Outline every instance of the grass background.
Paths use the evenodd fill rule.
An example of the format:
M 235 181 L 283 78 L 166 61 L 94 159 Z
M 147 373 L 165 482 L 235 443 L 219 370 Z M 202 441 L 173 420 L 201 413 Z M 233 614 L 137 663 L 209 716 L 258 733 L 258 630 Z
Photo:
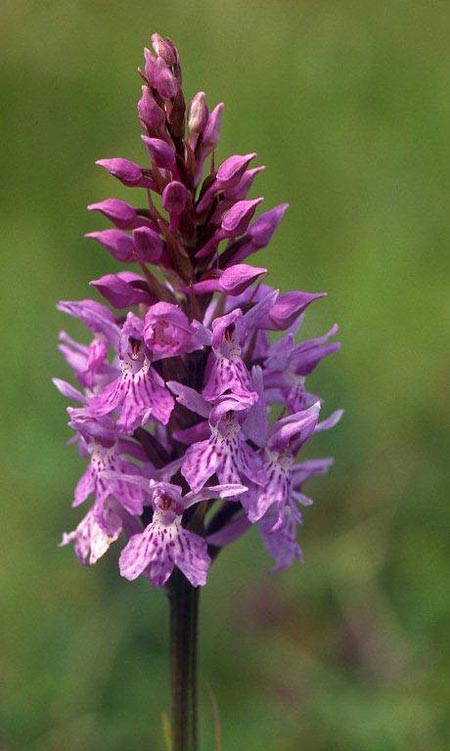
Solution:
M 276 577 L 267 577 L 268 560 L 255 534 L 246 537 L 220 557 L 202 594 L 201 651 L 202 751 L 213 749 L 213 692 L 221 713 L 223 751 L 442 751 L 448 741 L 446 714 L 450 668 L 445 650 L 449 620 L 447 537 L 448 521 L 448 295 L 450 10 L 448 2 L 319 0 L 249 2 L 74 0 L 2 0 L 0 60 L 2 163 L 0 232 L 2 325 L 2 543 L 0 548 L 1 688 L 0 751 L 134 751 L 163 749 L 161 715 L 168 707 L 166 602 L 160 592 L 119 579 L 115 552 L 88 572 L 77 565 L 70 550 L 56 548 L 61 533 L 79 519 L 68 503 L 83 463 L 66 442 L 64 403 L 50 385 L 50 375 L 67 376 L 55 349 L 58 329 L 71 324 L 55 311 L 55 300 L 88 296 L 87 281 L 115 269 L 114 261 L 81 237 L 100 223 L 83 208 L 90 202 L 126 193 L 93 164 L 96 158 L 118 155 L 140 160 L 143 154 L 135 112 L 140 82 L 134 72 L 152 30 L 174 37 L 182 54 L 186 92 L 206 90 L 210 103 L 227 102 L 219 157 L 256 150 L 267 168 L 256 188 L 266 196 L 266 206 L 289 200 L 291 207 L 271 247 L 254 259 L 258 265 L 270 265 L 271 283 L 285 289 L 327 290 L 330 296 L 309 311 L 306 334 L 321 333 L 336 320 L 341 324 L 342 353 L 325 362 L 311 380 L 330 410 L 342 405 L 347 413 L 341 427 L 316 439 L 314 454 L 336 456 L 334 471 L 309 487 L 317 503 L 307 511 L 302 540 L 306 563 Z

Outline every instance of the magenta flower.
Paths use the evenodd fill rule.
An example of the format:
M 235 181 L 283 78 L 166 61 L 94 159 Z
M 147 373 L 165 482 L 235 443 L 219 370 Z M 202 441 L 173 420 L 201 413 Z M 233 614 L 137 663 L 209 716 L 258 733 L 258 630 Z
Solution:
M 247 443 L 241 427 L 242 414 L 249 410 L 251 403 L 243 401 L 232 396 L 226 396 L 218 399 L 209 416 L 210 438 L 195 443 L 186 450 L 181 471 L 191 488 L 198 490 L 215 474 L 220 483 L 244 483 L 252 480 L 257 483 L 264 482 L 261 459 L 252 447 Z
M 157 482 L 150 480 L 149 492 L 154 513 L 152 520 L 143 532 L 132 536 L 121 554 L 119 563 L 121 575 L 130 580 L 137 578 L 143 572 L 155 586 L 164 586 L 175 566 L 179 568 L 194 587 L 205 584 L 207 573 L 211 560 L 208 554 L 206 540 L 183 527 L 181 522 L 184 511 L 200 501 L 234 496 L 247 490 L 238 484 L 220 485 L 212 487 L 206 487 L 199 491 L 191 491 L 183 497 L 180 487 L 166 482 Z
M 143 336 L 146 348 L 152 361 L 189 353 L 202 348 L 211 342 L 211 335 L 207 328 L 198 321 L 194 320 L 190 321 L 186 315 L 180 307 L 170 303 L 160 302 L 149 307 L 144 317 Z
M 91 508 L 79 524 L 76 529 L 68 533 L 64 533 L 60 545 L 65 546 L 73 542 L 76 555 L 82 565 L 93 565 L 106 553 L 112 543 L 116 542 L 125 527 L 130 535 L 136 527 L 136 523 L 133 517 L 129 516 L 122 510 L 114 499 L 108 498 L 103 505 L 101 511 L 95 506 Z
M 139 470 L 134 464 L 122 458 L 118 440 L 110 447 L 105 447 L 98 441 L 94 440 L 88 444 L 87 449 L 91 457 L 89 466 L 84 474 L 80 479 L 75 489 L 73 506 L 77 506 L 85 501 L 91 495 L 95 495 L 97 505 L 102 505 L 108 497 L 115 498 L 120 505 L 132 515 L 139 516 L 143 513 L 144 494 L 140 488 L 131 486 L 120 479 L 121 474 L 134 473 L 138 474 Z M 117 477 L 112 480 L 105 476 L 105 472 L 117 472 Z
M 242 358 L 242 344 L 246 331 L 243 321 L 244 317 L 239 308 L 226 315 L 215 319 L 212 324 L 212 337 L 211 342 L 215 359 L 210 369 L 202 395 L 208 401 L 213 403 L 223 394 L 228 393 L 248 399 L 257 399 L 251 388 L 249 371 Z
M 174 400 L 157 371 L 153 369 L 145 351 L 143 340 L 143 321 L 133 314 L 129 313 L 120 333 L 119 356 L 121 360 L 120 373 L 102 392 L 90 400 L 89 409 L 96 416 L 106 415 L 118 409 L 117 430 L 130 435 L 137 427 L 146 424 L 152 416 L 163 424 L 167 424 L 174 405 Z
M 284 508 L 291 502 L 292 490 L 292 472 L 295 456 L 301 447 L 313 434 L 318 422 L 320 403 L 318 402 L 307 410 L 293 414 L 276 422 L 267 440 L 262 454 L 265 480 L 263 487 L 255 485 L 242 500 L 250 521 L 255 522 L 261 519 L 273 504 L 278 510 L 280 521 Z

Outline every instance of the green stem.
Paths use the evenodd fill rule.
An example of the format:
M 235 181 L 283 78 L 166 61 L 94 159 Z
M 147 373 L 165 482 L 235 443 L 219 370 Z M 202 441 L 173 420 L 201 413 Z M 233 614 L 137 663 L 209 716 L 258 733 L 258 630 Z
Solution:
M 193 587 L 179 570 L 175 570 L 171 578 L 168 590 L 170 609 L 171 688 L 172 696 L 172 727 L 173 751 L 197 751 L 198 747 L 197 728 L 197 684 L 196 680 L 197 662 L 197 632 L 199 589 Z

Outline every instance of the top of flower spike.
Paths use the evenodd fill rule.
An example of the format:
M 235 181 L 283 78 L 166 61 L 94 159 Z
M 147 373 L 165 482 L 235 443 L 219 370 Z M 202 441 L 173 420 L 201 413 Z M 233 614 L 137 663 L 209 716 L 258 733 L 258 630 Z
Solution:
M 218 280 L 230 268 L 240 263 L 241 274 L 253 279 L 242 262 L 248 255 L 267 245 L 287 206 L 283 204 L 252 221 L 256 209 L 262 198 L 248 200 L 247 195 L 254 178 L 263 167 L 249 168 L 255 153 L 230 155 L 216 170 L 213 163 L 202 184 L 208 156 L 212 154 L 219 140 L 222 103 L 209 110 L 204 92 L 198 92 L 187 106 L 181 84 L 182 78 L 178 52 L 172 40 L 153 33 L 151 40 L 151 49 L 145 48 L 145 64 L 140 71 L 144 84 L 138 106 L 138 113 L 144 132 L 142 136 L 150 158 L 149 168 L 122 158 L 101 159 L 96 162 L 128 187 L 139 187 L 160 194 L 165 213 L 159 212 L 151 200 L 148 207 L 137 209 L 122 201 L 109 199 L 89 205 L 89 209 L 102 212 L 118 229 L 90 232 L 88 236 L 98 241 L 120 262 L 154 263 L 161 264 L 171 273 L 170 283 L 175 286 L 175 294 L 183 293 L 192 285 L 196 285 L 197 294 L 206 296 L 216 291 L 237 295 L 245 288 L 245 283 L 228 285 L 225 278 L 214 286 L 212 280 L 217 271 Z M 152 249 L 143 248 L 144 230 L 146 239 L 153 232 L 161 238 Z M 153 279 L 149 290 L 162 300 L 162 288 Z M 103 285 L 98 288 L 111 301 L 119 298 Z M 175 302 L 167 291 L 164 299 Z

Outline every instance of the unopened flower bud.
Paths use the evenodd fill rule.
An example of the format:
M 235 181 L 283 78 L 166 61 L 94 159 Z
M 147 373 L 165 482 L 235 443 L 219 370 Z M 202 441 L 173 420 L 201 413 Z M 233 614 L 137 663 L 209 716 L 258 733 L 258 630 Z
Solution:
M 279 296 L 276 302 L 272 307 L 268 315 L 268 320 L 264 323 L 263 327 L 267 329 L 280 331 L 285 330 L 295 323 L 295 322 L 311 303 L 324 297 L 326 293 L 310 293 L 299 291 L 291 291 Z
M 141 137 L 148 149 L 154 166 L 164 169 L 170 169 L 175 163 L 175 151 L 174 146 L 161 139 L 148 137 L 143 135 Z
M 224 215 L 221 226 L 223 231 L 227 237 L 237 237 L 245 232 L 254 214 L 257 207 L 263 200 L 263 198 L 258 198 L 256 199 L 239 201 Z
M 101 159 L 96 161 L 96 165 L 103 167 L 111 174 L 119 179 L 129 183 L 134 183 L 140 181 L 142 174 L 140 167 L 133 162 L 122 158 L 112 158 L 110 159 Z
M 164 245 L 163 241 L 159 235 L 148 227 L 142 227 L 137 229 L 133 233 L 133 238 L 136 254 L 139 259 L 144 262 L 157 263 L 160 259 L 164 249 Z
M 225 195 L 227 200 L 238 201 L 244 199 L 252 186 L 253 183 L 256 176 L 266 168 L 262 165 L 255 168 L 249 169 L 244 172 L 238 183 L 231 187 L 227 186 L 225 190 Z
M 209 115 L 204 130 L 203 135 L 202 146 L 211 151 L 213 150 L 219 141 L 220 137 L 221 115 L 224 107 L 224 103 L 219 103 Z
M 188 122 L 189 130 L 191 134 L 197 134 L 202 133 L 208 120 L 209 111 L 207 105 L 205 92 L 199 91 L 192 99 L 190 104 Z
M 158 132 L 164 123 L 165 115 L 163 111 L 156 102 L 149 89 L 147 86 L 142 86 L 142 96 L 138 103 L 138 116 L 142 123 L 147 129 L 150 132 Z
M 144 288 L 145 280 L 139 275 L 130 271 L 123 271 L 116 274 L 108 274 L 90 282 L 90 285 L 94 287 L 116 308 L 123 308 L 141 303 L 148 304 L 152 303 L 153 299 L 149 292 Z
M 256 155 L 256 153 L 252 153 L 245 155 L 234 155 L 228 158 L 222 163 L 217 171 L 216 178 L 217 182 L 220 183 L 220 187 L 229 188 L 233 187 L 238 183 L 245 171 L 249 163 Z
M 241 294 L 260 277 L 267 273 L 267 268 L 255 267 L 244 264 L 236 264 L 224 270 L 211 272 L 207 272 L 206 278 L 192 285 L 190 289 L 194 291 L 198 294 L 207 294 L 215 292 L 220 292 L 227 295 L 236 296 Z M 184 288 L 186 291 L 190 288 Z
M 261 215 L 251 226 L 248 233 L 255 249 L 258 249 L 266 247 L 284 215 L 285 212 L 288 207 L 288 203 L 283 203 Z
M 134 257 L 134 248 L 132 240 L 130 236 L 118 229 L 109 229 L 101 231 L 97 231 L 86 234 L 85 238 L 94 239 L 102 245 L 113 257 L 122 262 L 130 262 Z
M 118 199 L 107 199 L 97 203 L 91 204 L 87 207 L 89 211 L 98 211 L 113 222 L 119 229 L 128 229 L 135 226 L 137 218 L 136 210 L 132 206 L 125 202 Z
M 144 71 L 145 77 L 151 87 L 154 87 L 155 75 L 156 59 L 151 51 L 147 48 L 144 48 L 144 60 L 145 58 Z
M 140 167 L 135 163 L 125 159 L 119 158 L 113 158 L 111 159 L 101 159 L 96 161 L 97 165 L 102 167 L 115 177 L 121 181 L 124 185 L 132 187 L 139 187 L 154 188 L 154 181 L 144 175 Z
M 153 84 L 162 98 L 165 100 L 173 99 L 177 93 L 178 87 L 177 81 L 170 69 L 161 57 L 158 57 L 154 62 L 153 72 L 154 80 Z
M 277 228 L 285 212 L 288 207 L 288 203 L 283 203 L 260 215 L 248 228 L 244 242 L 239 244 L 238 248 L 234 249 L 232 256 L 234 264 L 241 262 L 254 252 L 267 246 L 273 234 Z
M 157 33 L 153 33 L 151 37 L 152 46 L 154 51 L 157 56 L 163 59 L 168 66 L 173 66 L 177 64 L 179 57 L 177 49 L 173 42 L 168 38 L 163 37 Z
M 189 198 L 189 192 L 183 184 L 177 181 L 171 181 L 165 188 L 162 194 L 162 204 L 165 210 L 170 214 L 178 215 L 181 214 L 184 209 Z

